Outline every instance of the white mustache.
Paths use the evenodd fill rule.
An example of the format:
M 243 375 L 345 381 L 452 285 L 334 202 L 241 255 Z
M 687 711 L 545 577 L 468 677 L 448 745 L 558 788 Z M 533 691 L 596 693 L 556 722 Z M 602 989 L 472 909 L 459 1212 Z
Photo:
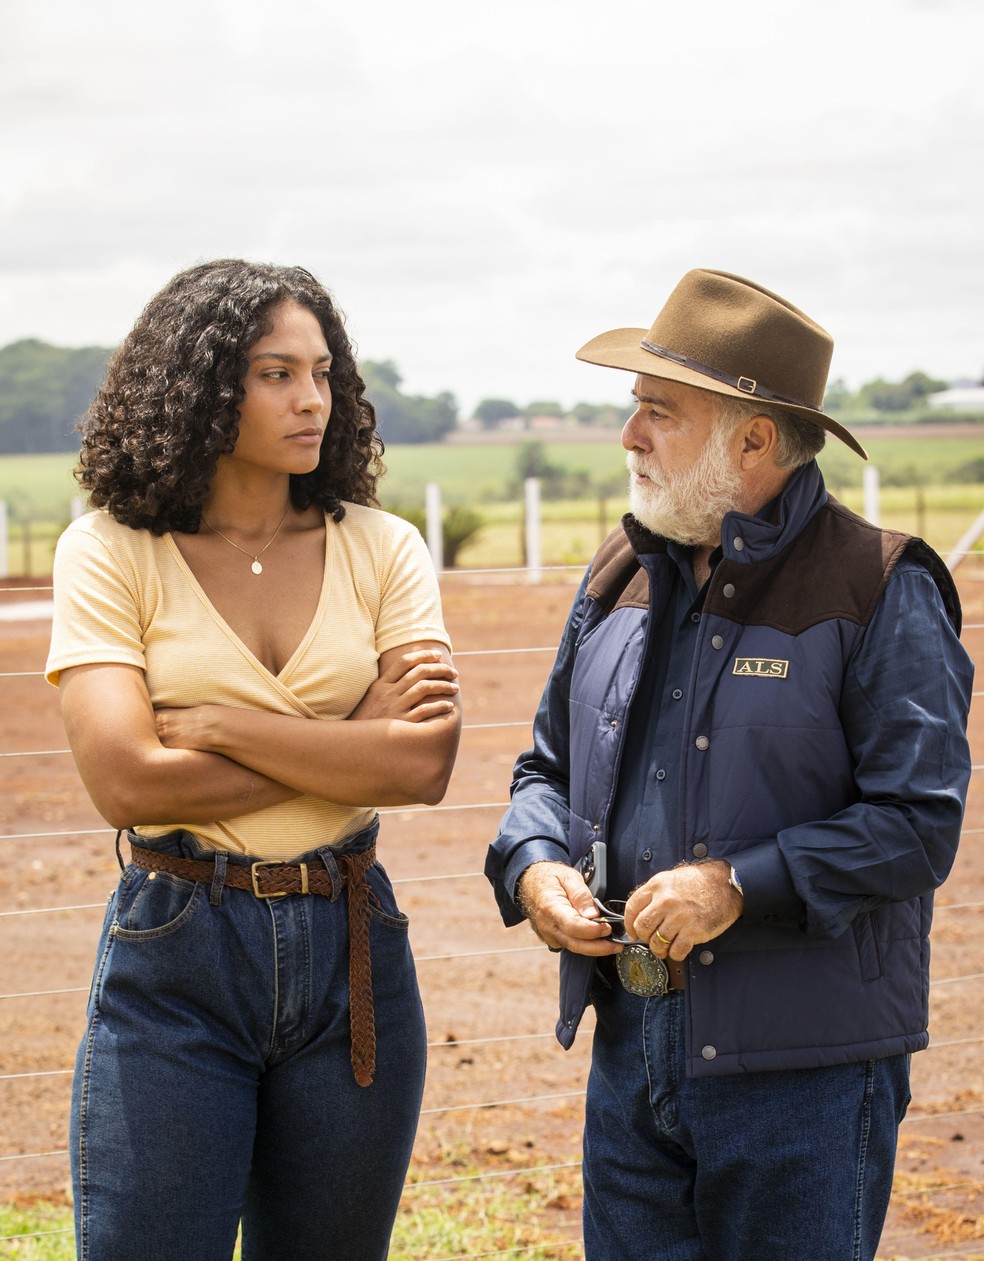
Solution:
M 626 457 L 626 465 L 630 475 L 647 477 L 656 487 L 662 487 L 663 479 L 661 470 L 657 467 L 650 464 L 633 452 L 629 452 Z

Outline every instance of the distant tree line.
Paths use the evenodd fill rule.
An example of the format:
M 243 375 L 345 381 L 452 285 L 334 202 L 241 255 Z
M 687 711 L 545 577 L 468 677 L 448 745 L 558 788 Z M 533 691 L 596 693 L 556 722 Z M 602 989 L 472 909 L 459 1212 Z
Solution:
M 903 420 L 942 421 L 953 418 L 946 409 L 934 409 L 928 402 L 928 396 L 948 388 L 949 382 L 915 370 L 898 383 L 879 378 L 865 384 L 852 393 L 840 378 L 829 384 L 824 402 L 824 410 L 849 418 L 873 421 Z M 481 399 L 474 411 L 474 418 L 482 427 L 490 430 L 505 426 L 528 429 L 537 418 L 552 418 L 586 426 L 621 426 L 634 409 L 631 402 L 626 405 L 579 403 L 568 409 L 553 400 L 538 400 L 522 406 L 501 396 Z
M 112 350 L 106 347 L 60 348 L 36 339 L 25 339 L 0 348 L 0 455 L 72 452 L 80 446 L 75 422 L 84 414 L 102 382 Z M 366 396 L 374 405 L 381 434 L 387 443 L 438 442 L 458 424 L 457 403 L 450 392 L 431 397 L 402 394 L 400 376 L 392 361 L 365 361 L 359 366 L 366 382 Z
M 84 413 L 103 379 L 111 350 L 105 347 L 59 348 L 37 339 L 26 339 L 0 348 L 0 455 L 72 451 L 78 448 L 76 421 Z M 433 396 L 404 394 L 399 371 L 392 360 L 364 360 L 360 366 L 384 441 L 392 444 L 438 442 L 458 426 L 458 408 L 454 395 L 446 391 Z M 949 412 L 931 409 L 926 397 L 947 387 L 947 382 L 914 371 L 899 383 L 877 378 L 852 393 L 840 379 L 831 383 L 825 401 L 825 410 L 850 420 L 946 420 Z M 507 426 L 528 430 L 536 418 L 550 418 L 582 426 L 620 427 L 631 413 L 632 405 L 579 403 L 568 409 L 555 400 L 535 400 L 523 406 L 501 396 L 480 400 L 473 417 L 486 430 Z
M 825 409 L 829 411 L 858 414 L 870 411 L 893 414 L 908 412 L 927 406 L 928 396 L 948 388 L 948 381 L 930 377 L 925 372 L 916 371 L 909 374 L 903 381 L 895 383 L 878 378 L 861 386 L 859 390 L 852 393 L 840 379 L 834 381 L 828 387 L 825 399 Z
M 620 427 L 632 412 L 634 406 L 630 403 L 621 406 L 608 403 L 597 404 L 581 402 L 568 409 L 555 400 L 537 400 L 521 406 L 507 399 L 495 397 L 481 400 L 474 410 L 473 417 L 483 428 L 491 430 L 509 424 L 528 429 L 535 419 L 544 418 L 573 422 L 583 426 Z
M 85 412 L 104 376 L 110 351 L 102 346 L 67 349 L 56 347 L 39 340 L 27 339 L 0 348 L 0 454 L 19 454 L 74 451 L 79 445 L 75 427 L 76 419 Z

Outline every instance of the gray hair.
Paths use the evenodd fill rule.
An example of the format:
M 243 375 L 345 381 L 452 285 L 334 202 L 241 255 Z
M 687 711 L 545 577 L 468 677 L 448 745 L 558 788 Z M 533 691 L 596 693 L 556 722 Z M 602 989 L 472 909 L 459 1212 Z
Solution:
M 778 436 L 776 455 L 776 465 L 785 468 L 798 468 L 813 459 L 825 445 L 826 433 L 820 426 L 796 414 L 785 411 L 778 407 L 740 399 L 722 398 L 717 420 L 721 424 L 735 425 L 756 415 L 764 415 L 772 419 L 777 424 Z

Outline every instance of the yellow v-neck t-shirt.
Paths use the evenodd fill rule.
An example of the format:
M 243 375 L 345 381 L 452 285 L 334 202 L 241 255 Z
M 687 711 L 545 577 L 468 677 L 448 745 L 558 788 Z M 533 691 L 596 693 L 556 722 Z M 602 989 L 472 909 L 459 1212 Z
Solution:
M 102 510 L 75 519 L 58 541 L 54 565 L 54 619 L 45 677 L 57 686 L 60 671 L 83 664 L 118 663 L 141 668 L 154 707 L 183 707 L 211 703 L 332 721 L 347 718 L 377 676 L 378 656 L 386 650 L 420 640 L 451 644 L 443 624 L 437 579 L 418 529 L 381 510 L 350 504 L 340 524 L 326 516 L 324 579 L 318 609 L 305 636 L 279 675 L 273 676 L 217 613 L 169 534 L 158 536 L 120 524 Z M 213 824 L 132 825 L 148 837 L 184 826 L 209 847 L 250 854 L 264 860 L 284 860 L 352 835 L 370 822 L 375 811 L 305 796 Z

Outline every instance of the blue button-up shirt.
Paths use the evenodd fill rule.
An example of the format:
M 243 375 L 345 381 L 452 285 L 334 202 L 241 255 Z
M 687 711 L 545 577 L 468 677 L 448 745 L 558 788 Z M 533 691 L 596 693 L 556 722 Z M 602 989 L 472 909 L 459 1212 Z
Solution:
M 685 709 L 684 701 L 691 672 L 704 591 L 698 592 L 693 572 L 693 550 L 671 542 L 666 550 L 675 563 L 673 591 L 658 622 L 650 628 L 649 650 L 629 719 L 625 750 L 611 824 L 608 859 L 608 897 L 625 899 L 631 890 L 654 874 L 673 866 L 678 859 L 671 838 L 676 835 Z M 711 557 L 713 566 L 721 552 Z

